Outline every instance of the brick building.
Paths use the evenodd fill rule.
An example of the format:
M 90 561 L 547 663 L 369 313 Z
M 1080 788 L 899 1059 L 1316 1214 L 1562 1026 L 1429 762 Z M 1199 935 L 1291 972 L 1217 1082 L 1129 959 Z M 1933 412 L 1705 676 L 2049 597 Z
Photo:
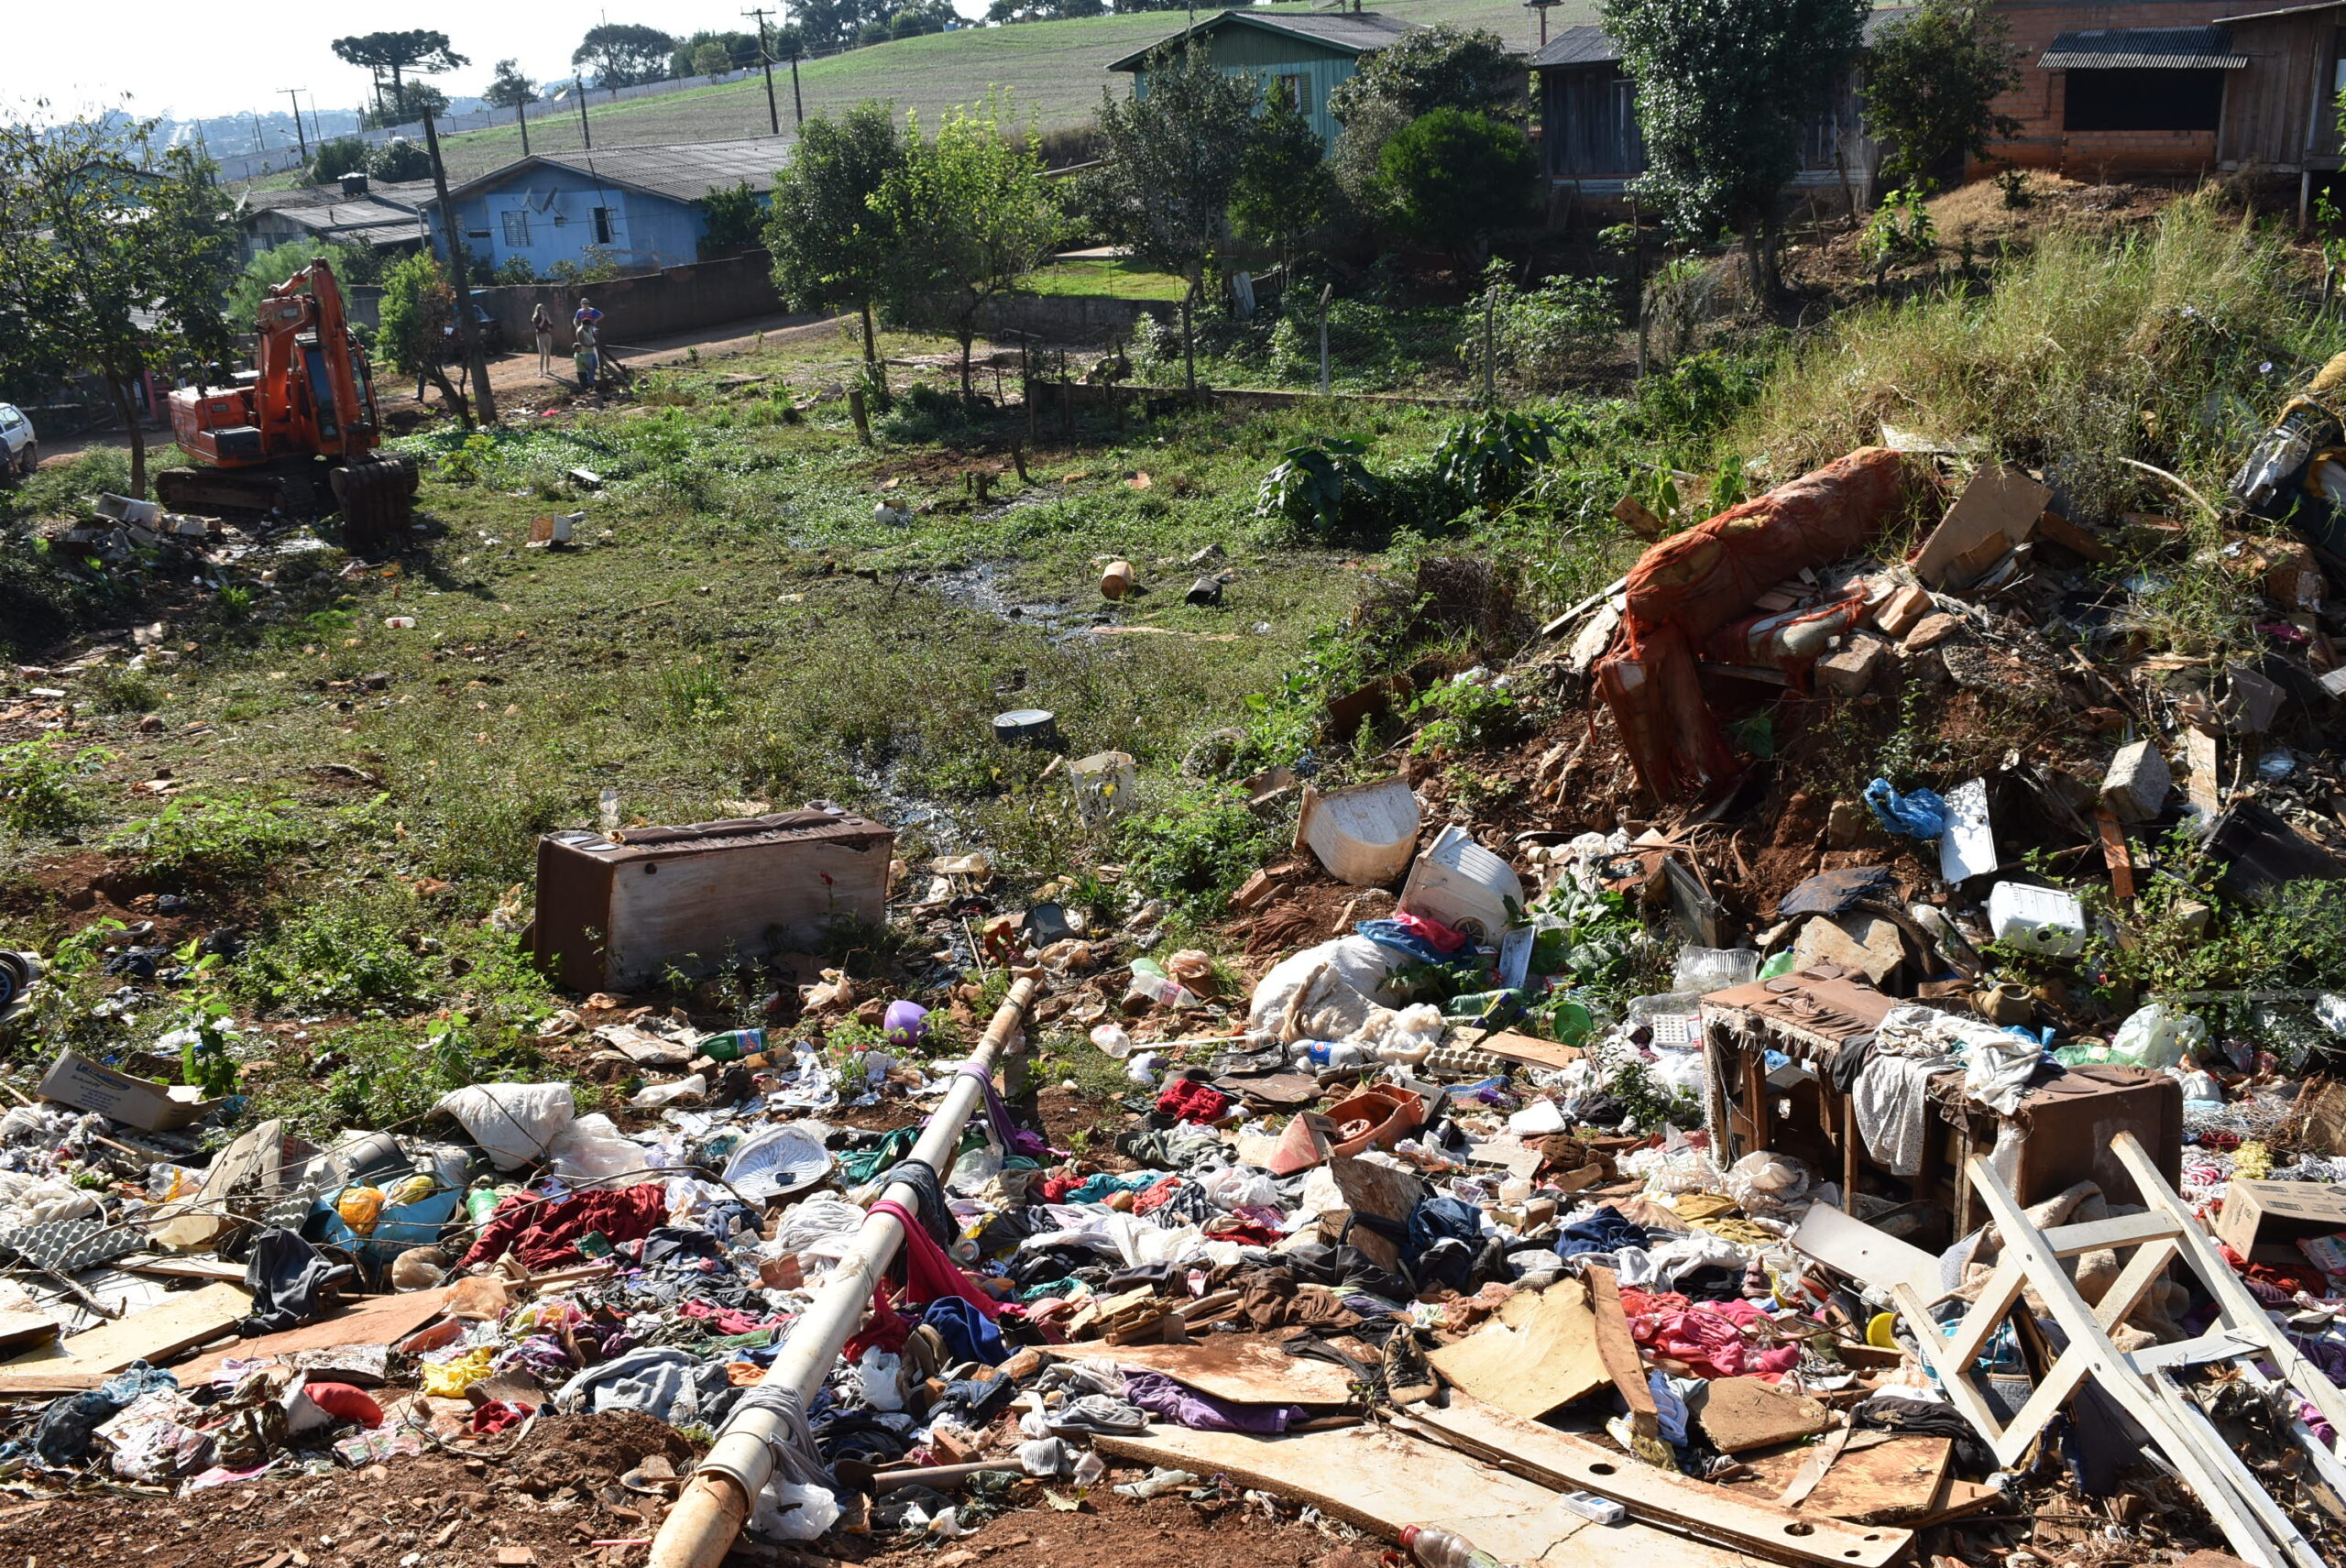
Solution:
M 2006 0 L 2000 7 L 2023 67 L 2023 82 L 1997 105 L 2022 122 L 2022 132 L 1993 148 L 1998 159 L 2083 178 L 2192 175 L 2248 170 L 2297 178 L 2302 198 L 2315 179 L 2341 167 L 2334 103 L 2340 84 L 2340 26 L 2346 18 L 2346 2 L 2245 12 L 2237 0 L 2136 0 L 2121 4 L 2081 4 L 2075 0 Z

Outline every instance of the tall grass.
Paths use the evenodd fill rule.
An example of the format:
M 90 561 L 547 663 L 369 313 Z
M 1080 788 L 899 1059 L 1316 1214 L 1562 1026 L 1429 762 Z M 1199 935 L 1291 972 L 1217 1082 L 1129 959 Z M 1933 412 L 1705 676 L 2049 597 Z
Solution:
M 2318 313 L 2305 272 L 2274 231 L 2242 221 L 2206 195 L 2179 200 L 2146 228 L 2119 240 L 2056 228 L 2028 252 L 2001 264 L 1983 287 L 1847 311 L 1787 363 L 1729 438 L 1729 445 L 1764 459 L 1777 477 L 1796 473 L 1880 436 L 1885 424 L 1946 440 L 1976 439 L 2001 457 L 2052 469 L 2088 511 L 2106 514 L 2159 500 L 2187 510 L 2187 501 L 2157 493 L 2158 481 L 2117 460 L 2129 457 L 2174 470 L 2211 496 L 2291 388 L 2346 343 L 2338 321 Z

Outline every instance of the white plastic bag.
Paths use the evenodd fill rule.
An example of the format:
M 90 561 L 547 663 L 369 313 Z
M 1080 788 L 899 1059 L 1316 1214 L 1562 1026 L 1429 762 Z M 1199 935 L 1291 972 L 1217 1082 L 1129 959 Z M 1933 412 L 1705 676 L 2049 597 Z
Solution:
M 2159 1070 L 2177 1066 L 2185 1057 L 2204 1050 L 2208 1037 L 2207 1025 L 2198 1016 L 2154 1002 L 2136 1010 L 2120 1026 L 2111 1043 L 2111 1059 Z
M 1255 986 L 1250 1003 L 1250 1030 L 1289 1039 L 1299 1037 L 1343 1039 L 1353 1034 L 1365 1019 L 1370 1004 L 1396 999 L 1378 996 L 1393 966 L 1390 952 L 1365 938 L 1354 936 L 1332 940 L 1296 953 L 1273 967 Z M 1291 1010 L 1299 1025 L 1307 1015 L 1313 1025 L 1281 1032 Z
M 772 1480 L 760 1495 L 751 1527 L 762 1534 L 777 1541 L 804 1541 L 817 1540 L 828 1532 L 840 1517 L 841 1510 L 834 1495 L 824 1487 Z
M 567 1083 L 531 1084 L 509 1083 L 472 1084 L 444 1095 L 433 1109 L 454 1116 L 499 1170 L 514 1170 L 542 1159 L 555 1138 L 574 1122 L 576 1109 Z
M 646 1150 L 623 1136 L 608 1116 L 597 1113 L 576 1119 L 558 1132 L 547 1146 L 547 1165 L 558 1176 L 574 1182 L 594 1180 L 619 1185 L 630 1185 L 656 1179 Z

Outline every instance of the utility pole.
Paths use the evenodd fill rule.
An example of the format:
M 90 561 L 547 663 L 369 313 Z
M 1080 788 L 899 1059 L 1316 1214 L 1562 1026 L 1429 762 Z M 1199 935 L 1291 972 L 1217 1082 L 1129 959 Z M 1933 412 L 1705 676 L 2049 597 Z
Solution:
M 251 122 L 254 132 L 257 152 L 266 150 L 266 146 L 260 123 L 256 113 L 248 111 L 248 118 Z
M 301 89 L 283 90 L 291 104 L 298 142 L 303 162 L 308 163 L 310 156 L 302 124 L 301 105 L 298 95 Z
M 794 53 L 790 60 L 794 97 L 795 116 L 796 125 L 803 128 L 804 120 L 803 99 L 801 95 L 799 74 L 799 61 L 803 49 L 803 38 L 801 43 L 794 48 Z
M 765 19 L 769 12 L 762 6 L 740 14 L 757 20 L 761 60 L 769 108 L 771 134 L 779 135 L 778 114 L 771 69 L 772 56 L 768 47 Z
M 585 146 L 587 150 L 591 150 L 591 132 L 582 79 L 575 74 L 574 87 L 577 96 L 579 112 Z
M 469 275 L 469 267 L 460 227 L 451 202 L 433 115 L 428 108 L 422 116 L 441 223 L 447 240 L 459 335 L 474 386 L 474 411 L 478 425 L 493 424 L 497 418 L 490 377 L 477 333 Z

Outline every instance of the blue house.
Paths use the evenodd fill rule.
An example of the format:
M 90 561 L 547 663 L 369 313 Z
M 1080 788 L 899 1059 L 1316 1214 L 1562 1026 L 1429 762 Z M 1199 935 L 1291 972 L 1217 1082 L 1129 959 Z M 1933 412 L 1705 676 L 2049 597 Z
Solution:
M 1162 49 L 1179 50 L 1194 42 L 1223 74 L 1255 77 L 1266 100 L 1276 83 L 1286 83 L 1299 111 L 1332 149 L 1343 126 L 1329 111 L 1329 98 L 1336 87 L 1354 74 L 1365 59 L 1416 28 L 1416 25 L 1374 12 L 1350 13 L 1225 10 L 1107 64 L 1105 70 L 1132 73 L 1135 96 L 1146 95 L 1151 58 Z
M 770 195 L 774 172 L 786 158 L 790 141 L 772 137 L 675 145 L 622 147 L 534 154 L 451 190 L 450 197 L 474 264 L 492 269 L 520 257 L 542 278 L 562 261 L 582 268 L 606 259 L 626 272 L 652 270 L 697 261 L 699 242 L 709 229 L 704 203 L 712 192 L 732 190 L 745 181 L 762 198 Z M 435 251 L 446 256 L 444 225 L 435 198 L 423 203 Z

